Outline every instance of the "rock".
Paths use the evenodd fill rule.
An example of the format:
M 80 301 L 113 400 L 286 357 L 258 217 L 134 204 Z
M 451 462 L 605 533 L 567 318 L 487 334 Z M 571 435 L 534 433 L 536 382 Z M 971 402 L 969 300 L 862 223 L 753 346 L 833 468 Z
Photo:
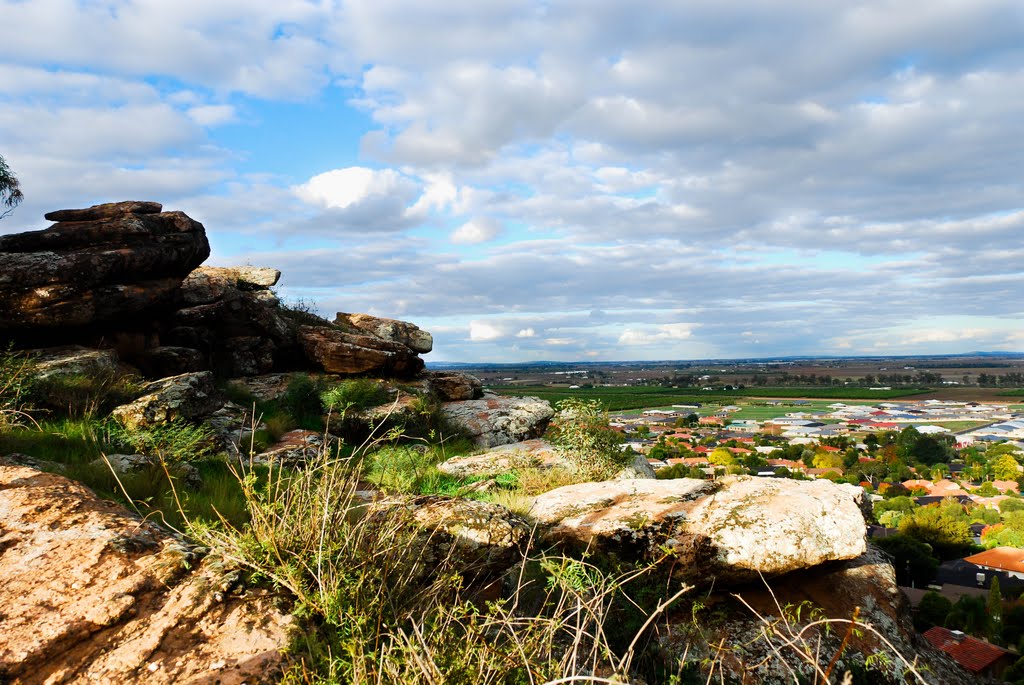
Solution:
M 136 201 L 125 201 L 96 205 L 83 209 L 68 209 L 52 211 L 44 215 L 45 220 L 57 222 L 69 222 L 92 221 L 101 219 L 112 218 L 125 214 L 159 214 L 162 210 L 162 205 L 156 202 Z
M 344 327 L 350 327 L 360 330 L 387 341 L 397 343 L 406 347 L 417 353 L 429 353 L 432 349 L 432 338 L 431 334 L 410 323 L 396 320 L 376 317 L 366 314 L 351 314 L 338 312 L 335 319 L 335 323 Z
M 272 373 L 239 378 L 232 380 L 231 384 L 244 389 L 261 401 L 272 401 L 280 399 L 286 392 L 293 375 L 292 373 Z
M 281 274 L 279 270 L 262 267 L 213 267 L 203 266 L 191 272 L 182 284 L 182 293 L 184 302 L 190 305 L 207 304 L 221 299 L 231 290 L 255 291 L 264 290 L 276 284 Z
M 359 335 L 328 327 L 300 326 L 298 330 L 298 340 L 308 359 L 318 364 L 329 373 L 352 375 L 371 373 L 382 375 L 409 378 L 421 371 L 424 363 L 414 352 L 404 345 L 369 335 Z
M 219 573 L 204 562 L 185 564 L 191 553 L 163 531 L 109 502 L 101 501 L 86 488 L 63 477 L 23 467 L 0 465 L 0 519 L 3 523 L 0 562 L 0 604 L 3 608 L 3 636 L 0 640 L 0 671 L 3 681 L 31 685 L 46 683 L 221 683 L 225 685 L 265 682 L 279 670 L 292 619 L 277 609 L 274 596 L 261 591 L 249 591 L 243 596 L 227 594 L 218 602 Z
M 147 350 L 140 362 L 143 370 L 150 376 L 161 378 L 206 370 L 208 367 L 205 357 L 200 351 L 193 348 L 163 345 Z
M 847 669 L 854 669 L 856 682 L 896 685 L 917 681 L 906 674 L 907 662 L 915 663 L 926 682 L 947 685 L 973 685 L 979 681 L 936 650 L 913 629 L 908 601 L 897 586 L 892 566 L 874 547 L 854 559 L 804 570 L 723 593 L 700 594 L 699 605 L 677 607 L 667 625 L 654 633 L 664 660 L 676 669 L 681 659 L 699 668 L 701 683 L 713 675 L 713 682 L 775 683 L 820 681 L 811 664 L 783 641 L 790 638 L 796 646 L 801 643 L 800 634 L 813 662 L 824 670 L 847 638 L 844 652 L 837 658 L 830 682 L 839 682 Z M 859 628 L 848 633 L 848 623 L 833 623 L 828 631 L 810 624 L 823 619 L 851 620 L 855 607 L 859 612 Z M 887 645 L 869 626 L 891 644 Z
M 468 478 L 477 477 L 486 478 L 509 472 L 517 468 L 541 468 L 568 467 L 567 463 L 557 454 L 554 447 L 542 438 L 495 446 L 480 454 L 453 457 L 438 465 L 438 471 L 459 478 Z
M 482 398 L 483 390 L 481 381 L 472 375 L 459 372 L 449 372 L 423 371 L 418 378 L 423 381 L 425 391 L 434 395 L 443 402 L 469 400 Z
M 71 333 L 64 329 L 116 323 L 136 324 L 140 315 L 152 313 L 172 303 L 185 276 L 210 254 L 204 227 L 180 212 L 160 212 L 155 203 L 117 203 L 80 210 L 64 210 L 50 214 L 62 220 L 45 230 L 0 236 L 0 331 L 13 339 L 48 338 L 41 331 L 49 331 L 49 340 Z
M 443 496 L 424 496 L 405 503 L 382 500 L 372 506 L 368 515 L 395 519 L 399 507 L 411 512 L 411 523 L 421 531 L 409 541 L 410 547 L 418 551 L 415 556 L 428 572 L 441 565 L 450 565 L 466 576 L 500 574 L 521 559 L 523 547 L 530 538 L 531 529 L 525 520 L 498 504 Z
M 212 429 L 219 443 L 228 455 L 236 459 L 247 457 L 252 453 L 254 445 L 254 435 L 256 431 L 266 428 L 265 423 L 257 422 L 253 414 L 254 406 L 245 407 L 229 401 L 204 419 L 204 423 Z
M 145 428 L 169 422 L 177 419 L 194 420 L 207 416 L 221 407 L 223 402 L 214 388 L 212 373 L 206 371 L 196 373 L 184 374 L 163 379 L 146 384 L 143 389 L 143 395 L 134 401 L 116 408 L 112 412 L 112 416 L 127 428 Z
M 442 407 L 441 413 L 479 446 L 488 447 L 513 443 L 541 436 L 555 413 L 549 402 L 533 397 L 504 397 L 493 396 L 480 399 L 446 403 Z
M 340 445 L 340 441 L 332 436 L 310 430 L 296 429 L 283 434 L 277 442 L 266 450 L 256 455 L 253 459 L 254 463 L 275 463 L 290 467 L 300 467 L 311 461 L 315 460 L 323 451 L 335 449 Z
M 773 576 L 835 560 L 855 558 L 865 552 L 865 522 L 859 505 L 864 493 L 860 488 L 818 480 L 807 482 L 768 478 L 730 477 L 714 483 L 695 479 L 611 481 L 564 486 L 537 497 L 529 513 L 543 529 L 542 539 L 578 548 L 596 550 L 626 559 L 659 559 L 663 547 L 673 550 L 672 575 L 687 582 L 729 584 L 748 581 L 761 575 Z
M 114 350 L 105 349 L 99 350 L 74 345 L 33 350 L 34 372 L 37 379 L 42 380 L 62 376 L 112 376 L 120 371 L 118 356 Z
M 557 447 L 543 439 L 533 439 L 520 442 L 496 446 L 478 454 L 452 457 L 437 466 L 439 471 L 459 478 L 482 477 L 493 477 L 520 468 L 537 468 L 541 469 L 560 468 L 570 472 L 575 472 L 575 466 L 560 454 Z M 654 472 L 643 455 L 636 455 L 632 462 L 611 478 L 617 480 L 640 478 L 656 478 Z

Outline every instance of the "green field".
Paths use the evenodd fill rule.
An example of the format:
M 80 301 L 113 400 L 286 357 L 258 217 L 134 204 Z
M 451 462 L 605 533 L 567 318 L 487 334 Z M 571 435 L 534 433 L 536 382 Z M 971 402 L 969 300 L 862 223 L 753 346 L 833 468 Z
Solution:
M 999 393 L 1000 396 L 1013 397 L 1020 397 L 1024 396 L 1024 388 L 1018 388 L 1020 389 L 1009 390 Z
M 863 401 L 868 400 L 881 400 L 905 397 L 930 392 L 926 389 L 905 389 L 882 391 L 873 391 L 863 388 L 748 388 L 731 391 L 701 391 L 696 388 L 636 387 L 605 387 L 573 389 L 534 385 L 530 386 L 492 386 L 491 390 L 504 395 L 522 395 L 535 396 L 549 401 L 553 404 L 565 398 L 599 399 L 608 411 L 663 407 L 678 404 L 722 405 L 736 403 L 739 399 L 768 398 L 778 399 L 817 398 L 829 401 L 820 403 L 811 402 L 794 408 L 780 407 L 747 407 L 744 409 L 771 411 L 765 416 L 777 416 L 788 411 L 821 411 L 824 406 L 837 400 Z M 758 418 L 757 412 L 751 415 L 738 415 L 737 418 Z

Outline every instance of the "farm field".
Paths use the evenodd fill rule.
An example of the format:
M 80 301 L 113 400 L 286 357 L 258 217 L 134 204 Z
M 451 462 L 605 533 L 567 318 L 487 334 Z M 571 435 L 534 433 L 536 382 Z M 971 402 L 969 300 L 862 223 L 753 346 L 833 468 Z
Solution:
M 733 391 L 702 391 L 692 388 L 640 387 L 600 387 L 572 389 L 540 385 L 517 385 L 513 386 L 490 386 L 498 394 L 536 396 L 554 403 L 566 398 L 599 399 L 608 411 L 620 411 L 634 409 L 669 407 L 674 404 L 722 405 L 736 403 L 743 398 L 747 415 L 739 415 L 735 418 L 759 418 L 763 409 L 765 417 L 776 416 L 787 411 L 820 411 L 835 401 L 866 402 L 915 396 L 928 390 L 906 390 L 872 391 L 861 388 L 750 388 Z M 789 408 L 751 405 L 759 399 L 808 400 L 808 404 Z

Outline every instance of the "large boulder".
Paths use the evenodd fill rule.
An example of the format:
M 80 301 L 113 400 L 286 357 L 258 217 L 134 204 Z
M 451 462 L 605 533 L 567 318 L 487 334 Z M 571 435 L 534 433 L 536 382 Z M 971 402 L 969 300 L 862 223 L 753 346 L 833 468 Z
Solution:
M 68 331 L 100 324 L 135 323 L 140 315 L 165 308 L 175 301 L 181 281 L 210 254 L 204 227 L 181 212 L 163 212 L 157 203 L 123 202 L 77 210 L 63 210 L 46 215 L 58 223 L 45 230 L 0 236 L 0 334 L 19 342 L 35 338 L 52 340 Z
M 442 414 L 480 447 L 488 447 L 509 444 L 540 437 L 544 432 L 554 413 L 549 402 L 535 397 L 507 397 L 491 396 L 480 399 L 446 403 L 442 407 Z
M 469 400 L 482 398 L 483 392 L 482 382 L 474 376 L 460 372 L 424 371 L 419 374 L 418 378 L 424 391 L 435 396 L 442 402 Z
M 35 350 L 33 357 L 33 374 L 37 380 L 41 380 L 69 376 L 110 377 L 118 373 L 121 369 L 116 351 L 108 349 L 91 349 L 77 345 L 65 346 Z
M 221 590 L 220 572 L 204 563 L 196 563 L 192 553 L 164 532 L 64 477 L 0 462 L 0 578 L 0 604 L 3 608 L 3 628 L 0 640 L 0 680 L 27 685 L 47 683 L 221 683 L 225 685 L 265 682 L 273 678 L 289 640 L 291 619 L 281 612 L 271 594 L 252 590 L 242 596 Z
M 543 439 L 533 439 L 524 441 L 492 447 L 478 454 L 455 456 L 437 465 L 438 471 L 460 478 L 481 477 L 485 478 L 492 477 L 518 469 L 529 468 L 547 469 L 561 468 L 571 472 L 575 471 L 575 465 L 563 455 L 556 446 Z M 639 454 L 618 473 L 612 479 L 648 478 L 653 479 L 656 475 L 644 456 Z
M 861 508 L 862 489 L 821 480 L 805 482 L 784 479 L 733 477 L 716 482 L 693 479 L 653 480 L 639 479 L 586 483 L 561 487 L 537 497 L 529 513 L 543 529 L 542 537 L 549 542 L 601 552 L 625 559 L 644 558 L 657 561 L 668 549 L 672 554 L 672 574 L 686 582 L 726 584 L 744 582 L 762 576 L 773 576 L 837 560 L 852 559 L 864 553 L 866 528 Z
M 872 548 L 854 559 L 819 566 L 721 592 L 702 593 L 692 601 L 685 599 L 655 634 L 655 642 L 664 661 L 676 668 L 685 663 L 698 672 L 699 682 L 762 683 L 825 682 L 821 675 L 833 664 L 829 682 L 840 683 L 846 670 L 856 674 L 851 682 L 889 685 L 923 682 L 947 685 L 974 685 L 980 681 L 933 647 L 913 627 L 909 602 L 897 586 L 892 565 L 880 551 Z M 919 680 L 910 674 L 911 665 L 923 678 Z
M 132 402 L 115 408 L 112 412 L 113 417 L 127 428 L 146 428 L 170 422 L 177 419 L 190 420 L 200 419 L 209 415 L 222 407 L 223 401 L 213 383 L 213 375 L 208 371 L 175 376 L 151 382 L 143 387 L 143 394 Z
M 364 335 L 349 333 L 337 328 L 309 326 L 300 326 L 298 330 L 298 340 L 308 359 L 318 364 L 327 372 L 342 375 L 357 375 L 371 373 L 389 377 L 413 377 L 423 369 L 424 363 L 415 352 L 405 345 L 368 334 Z
M 432 349 L 433 340 L 431 334 L 410 323 L 396 320 L 376 317 L 368 314 L 353 314 L 338 312 L 335 319 L 335 323 L 346 328 L 354 328 L 382 339 L 400 344 L 417 353 L 429 353 Z

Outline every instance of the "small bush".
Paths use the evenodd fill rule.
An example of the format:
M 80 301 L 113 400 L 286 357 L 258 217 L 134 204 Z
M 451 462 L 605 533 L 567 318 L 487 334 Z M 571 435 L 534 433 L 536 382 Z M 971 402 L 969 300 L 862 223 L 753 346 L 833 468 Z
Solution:
M 599 401 L 570 398 L 557 403 L 558 412 L 548 431 L 547 435 L 563 457 L 569 461 L 587 479 L 600 480 L 608 477 L 625 466 L 633 456 L 621 450 L 624 437 L 610 427 L 607 415 Z
M 338 413 L 344 413 L 348 411 L 360 411 L 384 404 L 391 400 L 391 395 L 381 382 L 368 379 L 353 379 L 345 381 L 321 394 L 321 400 L 326 409 Z
M 305 374 L 296 374 L 290 381 L 287 388 L 278 403 L 279 408 L 291 416 L 299 428 L 310 430 L 319 431 L 323 429 L 323 421 L 324 407 L 320 397 L 324 391 L 324 381 L 319 378 L 315 379 Z
M 137 428 L 129 429 L 113 424 L 109 427 L 109 434 L 112 441 L 138 453 L 155 456 L 169 463 L 177 463 L 198 461 L 215 454 L 217 445 L 212 429 L 204 424 L 196 425 L 177 419 L 170 422 L 147 428 Z

